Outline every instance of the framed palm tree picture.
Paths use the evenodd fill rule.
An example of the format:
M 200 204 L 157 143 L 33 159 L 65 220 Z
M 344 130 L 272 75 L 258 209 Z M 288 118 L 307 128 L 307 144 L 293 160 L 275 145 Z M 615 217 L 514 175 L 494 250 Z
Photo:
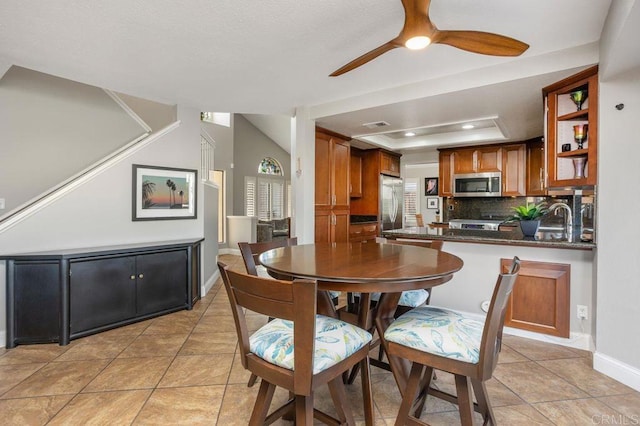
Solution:
M 195 219 L 197 215 L 196 195 L 197 191 L 197 170 L 141 165 L 134 164 L 132 180 L 132 221 L 179 219 Z

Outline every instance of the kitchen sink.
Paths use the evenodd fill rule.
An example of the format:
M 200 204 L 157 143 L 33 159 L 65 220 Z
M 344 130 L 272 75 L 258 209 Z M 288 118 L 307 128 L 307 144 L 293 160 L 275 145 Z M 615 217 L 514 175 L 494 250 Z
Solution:
M 539 227 L 536 235 L 537 239 L 544 240 L 566 241 L 567 239 L 564 227 Z

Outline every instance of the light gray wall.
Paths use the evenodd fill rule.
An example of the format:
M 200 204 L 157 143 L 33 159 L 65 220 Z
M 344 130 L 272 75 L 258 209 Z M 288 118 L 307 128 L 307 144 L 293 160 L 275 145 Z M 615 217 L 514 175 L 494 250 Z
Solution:
M 204 220 L 203 186 L 199 181 L 197 219 L 132 222 L 131 218 L 132 186 L 132 164 L 140 164 L 194 169 L 198 169 L 200 164 L 200 131 L 199 110 L 178 107 L 178 117 L 181 121 L 180 127 L 98 175 L 85 184 L 76 188 L 48 206 L 0 234 L 0 254 L 10 254 L 49 250 L 104 246 L 131 243 L 155 242 L 188 238 L 198 238 L 203 236 Z M 5 262 L 0 262 L 0 328 L 0 337 L 4 342 L 6 325 L 5 320 Z M 204 276 L 203 282 L 210 277 Z
M 153 132 L 157 131 L 176 121 L 177 113 L 177 106 L 164 104 L 120 93 L 115 94 L 130 108 L 151 128 Z
M 0 210 L 0 217 L 81 171 L 110 153 L 130 142 L 145 132 L 139 124 L 135 121 L 101 89 L 30 70 L 13 66 L 0 81 L 0 165 L 0 198 L 5 198 L 6 210 Z
M 438 177 L 439 167 L 439 163 L 432 163 L 428 164 L 421 164 L 418 168 L 415 164 L 411 167 L 404 166 L 402 174 L 404 178 L 418 178 L 418 197 L 420 201 L 420 213 L 422 213 L 425 224 L 431 223 L 436 220 L 436 211 L 442 212 L 440 208 L 436 209 L 427 209 L 427 198 L 433 198 L 433 196 L 428 197 L 424 195 L 424 190 L 425 178 L 430 177 Z M 438 205 L 441 206 L 441 198 L 438 197 Z M 439 218 L 442 219 L 442 213 Z
M 257 176 L 257 168 L 264 157 L 271 157 L 277 160 L 281 164 L 285 180 L 291 180 L 291 175 L 290 171 L 291 163 L 291 156 L 271 139 L 261 132 L 242 115 L 235 115 L 234 150 L 234 173 L 235 177 L 233 187 L 234 194 L 233 215 L 244 215 L 244 176 Z

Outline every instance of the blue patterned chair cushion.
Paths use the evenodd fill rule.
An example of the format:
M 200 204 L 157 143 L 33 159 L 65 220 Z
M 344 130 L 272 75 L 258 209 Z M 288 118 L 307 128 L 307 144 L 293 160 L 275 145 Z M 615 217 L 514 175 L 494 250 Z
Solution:
M 429 296 L 429 291 L 421 289 L 417 290 L 403 291 L 400 300 L 397 304 L 413 308 L 423 305 L 427 300 Z M 374 301 L 379 301 L 380 297 L 380 293 L 372 293 L 371 298 Z
M 336 364 L 356 352 L 371 341 L 372 335 L 364 330 L 340 320 L 316 314 L 316 326 L 315 349 L 313 359 L 313 374 L 316 374 Z M 250 351 L 266 361 L 292 371 L 294 369 L 293 321 L 275 319 L 257 330 L 250 338 Z
M 259 277 L 273 279 L 273 278 L 268 272 L 266 268 L 262 265 L 256 265 L 256 271 Z M 339 297 L 341 293 L 338 291 L 329 291 L 329 292 L 331 299 L 334 299 Z
M 479 350 L 484 324 L 479 321 L 468 318 L 457 312 L 431 306 L 422 306 L 414 309 L 401 316 L 391 324 L 384 334 L 385 340 L 425 352 L 474 364 L 478 363 L 479 357 Z

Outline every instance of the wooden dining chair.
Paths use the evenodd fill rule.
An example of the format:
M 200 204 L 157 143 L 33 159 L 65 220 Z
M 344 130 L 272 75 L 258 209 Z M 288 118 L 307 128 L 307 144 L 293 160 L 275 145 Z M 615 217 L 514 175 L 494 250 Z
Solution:
M 222 262 L 217 263 L 230 301 L 238 337 L 242 366 L 263 379 L 261 384 L 249 424 L 254 425 L 270 424 L 276 419 L 294 410 L 296 425 L 312 425 L 314 417 L 328 424 L 355 424 L 342 379 L 342 373 L 357 364 L 361 364 L 363 398 L 367 424 L 373 424 L 373 406 L 368 358 L 369 344 L 372 337 L 369 332 L 340 320 L 316 314 L 317 282 L 309 280 L 298 280 L 290 281 L 267 279 L 232 271 Z M 314 390 L 324 384 L 328 385 L 339 419 L 334 418 L 313 408 Z M 276 318 L 250 335 L 245 316 L 245 309 Z M 267 415 L 276 386 L 286 388 L 293 397 L 286 404 Z
M 400 298 L 394 315 L 396 318 L 416 307 L 429 304 L 431 297 L 431 290 L 419 289 L 413 290 L 403 291 Z M 443 241 L 439 240 L 426 240 L 422 241 L 412 240 L 403 240 L 387 239 L 385 244 L 410 245 L 435 249 L 440 251 L 443 245 Z M 371 358 L 371 363 L 377 367 L 390 371 L 391 367 L 384 359 L 384 349 L 377 338 L 372 344 L 373 348 L 379 346 L 377 358 Z M 371 314 L 368 316 L 371 320 L 375 315 L 375 308 L 380 299 L 381 293 L 371 293 L 370 297 L 371 303 Z M 356 366 L 345 379 L 345 383 L 352 384 L 360 367 Z M 354 293 L 354 303 L 358 307 L 350 309 L 353 311 L 361 310 L 360 295 Z M 374 326 L 372 322 L 369 331 L 373 332 Z
M 493 294 L 487 317 L 483 323 L 456 311 L 430 306 L 416 308 L 395 320 L 384 332 L 384 344 L 388 354 L 406 359 L 412 362 L 411 371 L 405 388 L 401 391 L 403 398 L 395 424 L 427 424 L 418 420 L 424 403 L 419 402 L 416 409 L 415 402 L 420 399 L 422 391 L 428 390 L 428 394 L 458 404 L 462 425 L 473 425 L 473 410 L 483 415 L 484 424 L 490 423 L 495 425 L 496 421 L 489 398 L 485 382 L 490 379 L 497 364 L 498 356 L 500 350 L 507 302 L 512 291 L 520 268 L 520 260 L 514 257 L 510 271 L 499 275 Z M 452 395 L 429 387 L 434 369 L 454 373 L 457 396 Z M 477 404 L 473 402 L 472 389 L 475 393 Z
M 238 245 L 248 274 L 265 278 L 271 278 L 264 267 L 259 263 L 258 259 L 259 255 L 266 251 L 276 248 L 292 246 L 297 244 L 297 237 L 293 237 L 282 239 L 255 243 L 239 242 Z

